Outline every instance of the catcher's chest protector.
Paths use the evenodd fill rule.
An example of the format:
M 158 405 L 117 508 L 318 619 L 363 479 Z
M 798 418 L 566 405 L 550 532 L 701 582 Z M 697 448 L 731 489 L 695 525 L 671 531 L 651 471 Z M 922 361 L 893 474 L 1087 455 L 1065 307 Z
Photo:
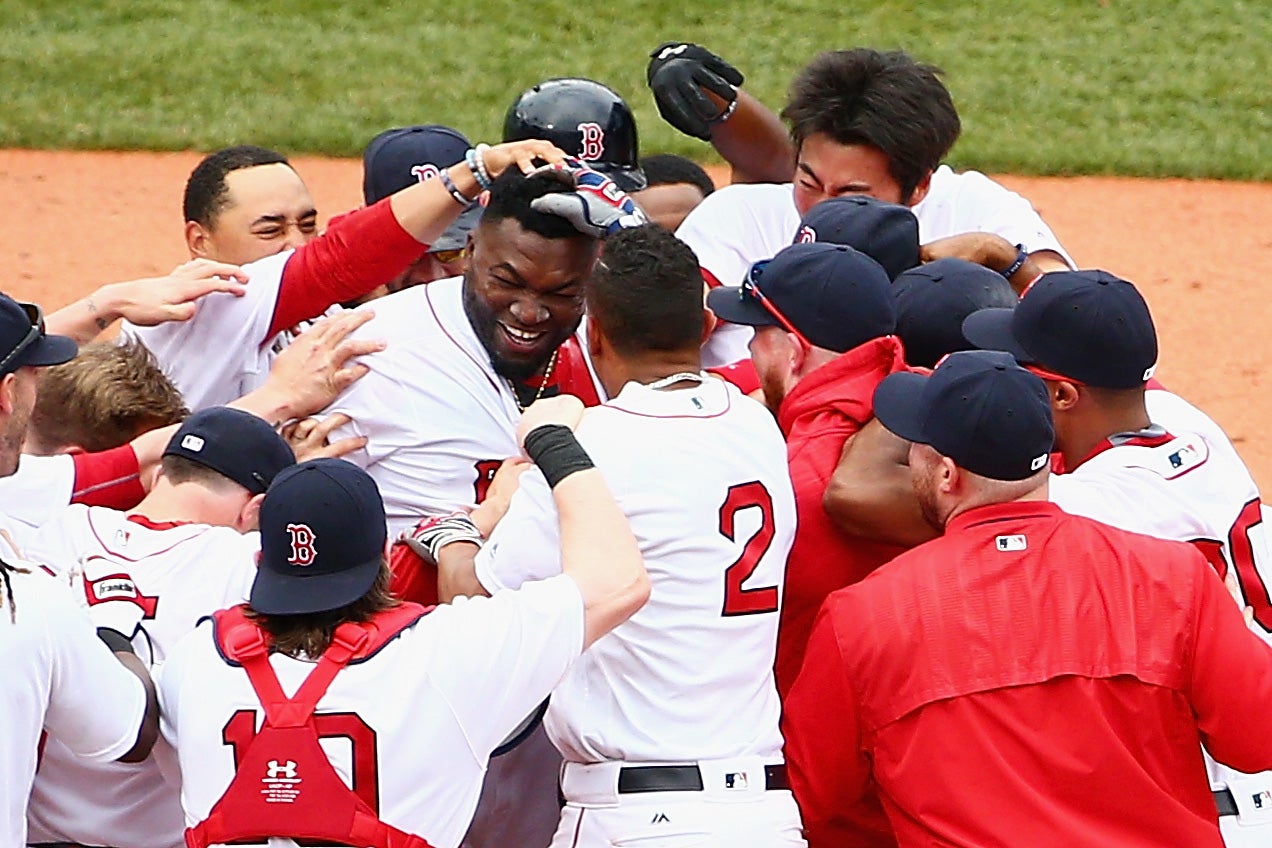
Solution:
M 243 605 L 214 614 L 216 642 L 224 658 L 243 667 L 265 712 L 264 724 L 240 753 L 232 781 L 205 820 L 185 832 L 187 848 L 203 848 L 211 844 L 244 841 L 262 842 L 272 836 L 371 848 L 432 848 L 423 838 L 403 832 L 381 821 L 371 807 L 344 784 L 321 747 L 312 714 L 337 673 L 351 661 L 369 657 L 427 612 L 420 605 L 404 604 L 361 624 L 346 623 L 338 627 L 331 643 L 291 700 L 286 698 L 269 660 L 270 635 L 245 616 Z

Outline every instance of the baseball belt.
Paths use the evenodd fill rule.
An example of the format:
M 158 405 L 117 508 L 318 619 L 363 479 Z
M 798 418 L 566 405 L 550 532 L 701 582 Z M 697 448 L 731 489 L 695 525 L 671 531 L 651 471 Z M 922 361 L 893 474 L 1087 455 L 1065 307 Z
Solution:
M 1222 790 L 1213 791 L 1213 797 L 1219 816 L 1235 816 L 1240 814 L 1231 790 L 1226 788 Z
M 679 765 L 675 766 L 626 766 L 619 771 L 618 794 L 678 791 L 701 791 L 705 788 L 701 772 L 697 765 Z M 790 790 L 785 764 L 765 765 L 765 790 Z

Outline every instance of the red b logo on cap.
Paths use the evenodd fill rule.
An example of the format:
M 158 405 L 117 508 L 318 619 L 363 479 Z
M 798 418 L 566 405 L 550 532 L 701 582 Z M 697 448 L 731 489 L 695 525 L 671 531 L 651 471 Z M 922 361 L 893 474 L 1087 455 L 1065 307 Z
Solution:
M 578 129 L 582 137 L 582 148 L 580 152 L 580 158 L 591 161 L 600 160 L 604 153 L 604 134 L 600 124 L 592 122 L 578 124 Z
M 287 524 L 286 529 L 290 536 L 290 542 L 291 552 L 287 562 L 295 566 L 309 566 L 316 560 L 315 536 L 312 530 L 305 524 Z

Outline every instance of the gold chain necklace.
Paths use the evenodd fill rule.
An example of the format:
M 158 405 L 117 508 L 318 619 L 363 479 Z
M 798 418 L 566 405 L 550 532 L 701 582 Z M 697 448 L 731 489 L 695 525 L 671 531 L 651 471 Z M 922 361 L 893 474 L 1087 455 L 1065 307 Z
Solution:
M 531 404 L 540 399 L 553 373 L 558 358 L 559 348 L 553 351 L 540 383 Z M 519 411 L 524 413 L 526 407 L 522 405 L 516 385 L 510 378 L 504 378 L 508 385 L 512 394 L 514 401 Z

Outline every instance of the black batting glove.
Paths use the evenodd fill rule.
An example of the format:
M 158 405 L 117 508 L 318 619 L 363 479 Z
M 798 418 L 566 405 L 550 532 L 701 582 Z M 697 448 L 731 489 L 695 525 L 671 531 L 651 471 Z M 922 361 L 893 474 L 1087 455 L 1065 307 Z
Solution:
M 737 87 L 744 82 L 743 74 L 725 60 L 703 47 L 690 43 L 666 42 L 653 49 L 647 71 L 647 82 L 654 95 L 660 115 L 670 124 L 685 134 L 709 141 L 712 133 L 711 127 L 731 114 L 737 98 Z M 723 109 L 704 93 L 703 88 L 724 100 L 726 105 Z

